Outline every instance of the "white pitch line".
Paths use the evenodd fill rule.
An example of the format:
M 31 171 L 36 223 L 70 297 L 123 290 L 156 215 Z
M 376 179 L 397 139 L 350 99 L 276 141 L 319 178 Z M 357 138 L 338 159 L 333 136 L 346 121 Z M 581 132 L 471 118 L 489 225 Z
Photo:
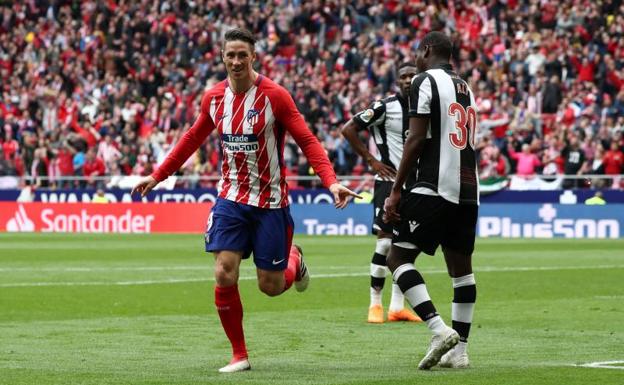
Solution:
M 583 364 L 579 364 L 573 365 L 579 367 L 598 368 L 609 369 L 624 370 L 624 366 L 613 366 L 616 364 L 624 364 L 624 361 L 619 360 L 621 361 L 610 361 L 594 362 Z
M 87 281 L 79 282 L 21 282 L 0 284 L 0 287 L 8 288 L 13 287 L 31 287 L 54 286 L 122 286 L 139 285 L 162 284 L 180 283 L 203 282 L 213 282 L 215 278 L 169 278 L 171 279 L 149 280 L 123 281 Z M 539 267 L 482 267 L 474 270 L 478 273 L 483 272 L 545 271 L 558 270 L 593 269 L 601 269 L 624 268 L 624 265 L 599 265 L 597 266 L 561 266 Z M 349 272 L 345 273 L 333 273 L 311 274 L 311 278 L 317 278 L 321 279 L 326 278 L 361 277 L 369 276 L 369 272 Z M 425 274 L 444 274 L 448 272 L 444 269 L 433 269 L 420 271 Z M 255 275 L 251 276 L 241 276 L 239 280 L 252 280 L 257 279 Z
M 0 273 L 5 272 L 88 272 L 123 271 L 192 271 L 211 271 L 215 268 L 210 265 L 173 265 L 171 266 L 130 266 L 108 267 L 82 267 L 78 266 L 74 267 L 44 267 L 40 268 L 22 267 L 14 267 L 0 268 Z M 601 269 L 624 268 L 624 265 L 589 265 L 585 266 L 575 265 L 573 266 L 526 266 L 508 267 L 486 266 L 475 268 L 475 272 L 504 272 L 541 271 L 570 270 L 589 269 Z M 354 269 L 353 265 L 346 265 L 344 266 L 323 266 L 322 269 L 327 270 L 335 270 Z M 426 273 L 437 273 L 446 272 L 446 270 L 432 270 L 422 269 L 421 272 Z M 255 266 L 241 266 L 240 270 L 255 270 Z
M 0 287 L 31 287 L 54 286 L 120 286 L 141 285 L 162 284 L 181 283 L 204 282 L 214 282 L 214 278 L 184 278 L 180 279 L 145 280 L 129 281 L 97 281 L 75 282 L 32 282 L 14 283 L 0 284 Z M 335 274 L 320 274 L 312 275 L 312 278 L 326 278 L 349 277 L 353 277 L 368 276 L 368 273 L 337 273 Z M 241 276 L 238 280 L 255 280 L 257 276 Z
M 88 272 L 125 271 L 186 271 L 213 271 L 214 267 L 211 265 L 174 265 L 170 266 L 131 266 L 109 267 L 44 267 L 40 268 L 20 267 L 16 267 L 0 268 L 0 273 L 5 272 Z M 353 266 L 324 266 L 323 269 L 334 270 L 353 269 Z M 255 271 L 255 266 L 241 266 L 240 270 L 245 271 L 243 270 Z

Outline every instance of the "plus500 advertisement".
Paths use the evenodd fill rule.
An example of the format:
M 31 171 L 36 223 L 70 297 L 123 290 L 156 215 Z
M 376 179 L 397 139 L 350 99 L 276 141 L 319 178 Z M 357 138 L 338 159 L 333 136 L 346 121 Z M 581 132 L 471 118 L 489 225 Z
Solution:
M 547 204 L 484 204 L 480 206 L 477 227 L 477 236 L 482 237 L 525 238 L 618 238 L 623 235 L 621 230 L 624 226 L 624 205 L 616 204 L 605 206 L 563 205 L 545 203 Z M 296 226 L 295 233 L 322 235 L 364 235 L 369 233 L 373 210 L 371 205 L 351 205 L 342 211 L 336 211 L 333 207 L 322 205 L 317 206 L 293 205 L 291 210 Z
M 19 232 L 134 233 L 203 233 L 212 203 L 136 203 L 132 204 L 114 203 L 104 204 L 64 203 L 60 204 L 0 202 L 0 231 Z M 481 206 L 476 234 L 481 237 L 526 238 L 621 238 L 624 224 L 624 205 L 618 204 L 603 206 L 561 205 L 547 204 L 485 204 Z M 293 204 L 291 208 L 296 234 L 321 235 L 365 235 L 370 233 L 373 209 L 370 204 L 352 204 L 343 210 L 336 210 L 330 205 L 319 205 Z

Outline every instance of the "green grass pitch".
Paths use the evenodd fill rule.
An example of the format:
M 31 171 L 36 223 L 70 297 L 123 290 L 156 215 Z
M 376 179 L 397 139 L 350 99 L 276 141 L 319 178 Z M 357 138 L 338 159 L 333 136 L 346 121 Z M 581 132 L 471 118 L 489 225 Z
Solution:
M 367 324 L 365 320 L 369 297 L 368 267 L 374 244 L 373 237 L 296 237 L 296 242 L 303 246 L 312 275 L 311 287 L 304 294 L 293 291 L 272 299 L 258 292 L 252 261 L 242 262 L 240 290 L 245 310 L 244 323 L 253 370 L 243 373 L 221 376 L 215 371 L 229 360 L 230 350 L 213 305 L 212 255 L 204 253 L 202 235 L 157 235 L 135 236 L 26 234 L 22 235 L 0 234 L 0 384 L 286 384 L 482 384 L 624 384 L 624 240 L 478 240 L 474 258 L 478 296 L 469 350 L 473 368 L 461 371 L 434 368 L 430 373 L 415 369 L 429 342 L 429 333 L 423 324 Z M 450 323 L 451 286 L 441 256 L 421 256 L 417 262 L 440 314 Z M 618 360 L 604 368 L 577 365 Z M 384 305 L 389 304 L 389 290 L 385 290 Z

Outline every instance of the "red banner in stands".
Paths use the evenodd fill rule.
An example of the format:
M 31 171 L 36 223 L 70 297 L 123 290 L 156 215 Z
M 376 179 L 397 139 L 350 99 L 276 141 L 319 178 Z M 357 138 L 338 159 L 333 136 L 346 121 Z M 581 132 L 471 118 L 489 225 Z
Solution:
M 52 232 L 75 233 L 204 233 L 212 203 L 111 203 L 105 204 L 61 203 L 56 204 L 44 203 L 30 203 L 0 202 L 0 232 Z

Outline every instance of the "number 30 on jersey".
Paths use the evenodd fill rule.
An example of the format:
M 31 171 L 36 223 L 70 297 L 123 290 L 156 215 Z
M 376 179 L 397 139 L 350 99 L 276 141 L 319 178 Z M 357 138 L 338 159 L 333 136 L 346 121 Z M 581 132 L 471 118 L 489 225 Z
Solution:
M 455 123 L 456 131 L 449 134 L 450 143 L 455 147 L 461 150 L 465 149 L 469 140 L 470 142 L 470 146 L 474 151 L 475 145 L 475 135 L 477 119 L 475 110 L 471 105 L 466 109 L 459 103 L 455 102 L 449 105 L 448 115 L 455 118 Z

